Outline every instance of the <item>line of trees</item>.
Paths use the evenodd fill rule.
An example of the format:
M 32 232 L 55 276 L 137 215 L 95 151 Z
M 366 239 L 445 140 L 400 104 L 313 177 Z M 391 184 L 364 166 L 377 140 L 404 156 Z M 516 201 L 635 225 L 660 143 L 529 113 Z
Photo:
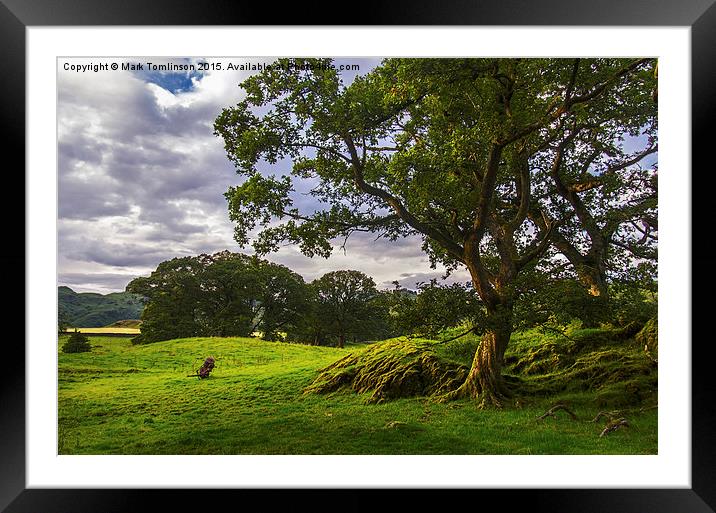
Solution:
M 141 334 L 132 341 L 137 344 L 180 338 L 203 336 L 251 336 L 258 333 L 265 340 L 291 340 L 320 345 L 337 345 L 342 348 L 346 341 L 390 336 L 390 331 L 384 294 L 378 291 L 372 278 L 358 271 L 346 270 L 330 272 L 310 283 L 286 267 L 252 256 L 225 251 L 214 254 L 175 258 L 161 263 L 150 276 L 136 278 L 127 285 L 127 291 L 141 295 L 147 301 L 142 316 Z
M 347 341 L 379 340 L 402 335 L 412 335 L 434 338 L 453 328 L 483 334 L 489 329 L 489 311 L 470 283 L 439 284 L 436 280 L 418 284 L 417 290 L 402 288 L 397 281 L 391 290 L 378 290 L 372 278 L 356 270 L 332 271 L 308 283 L 298 274 L 283 266 L 252 256 L 226 251 L 214 254 L 176 258 L 161 263 L 150 276 L 136 278 L 128 284 L 127 291 L 141 295 L 147 303 L 142 315 L 141 334 L 132 340 L 138 344 L 181 338 L 205 336 L 259 336 L 264 339 L 343 347 Z M 608 286 L 612 299 L 607 305 L 595 299 L 574 277 L 556 280 L 535 274 L 531 278 L 532 289 L 523 291 L 516 305 L 514 316 L 516 326 L 527 327 L 548 323 L 559 326 L 577 319 L 586 325 L 595 324 L 595 319 L 622 326 L 635 322 L 643 324 L 656 313 L 656 301 L 643 281 L 613 283 Z

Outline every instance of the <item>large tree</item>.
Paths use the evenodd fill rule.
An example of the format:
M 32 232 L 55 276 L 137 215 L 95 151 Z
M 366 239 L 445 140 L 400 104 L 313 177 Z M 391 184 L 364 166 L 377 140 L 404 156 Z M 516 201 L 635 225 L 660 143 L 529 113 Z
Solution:
M 629 201 L 629 189 L 613 180 L 619 170 L 636 166 L 638 154 L 650 155 L 655 140 L 654 59 L 390 59 L 345 87 L 329 59 L 281 59 L 271 68 L 241 83 L 248 96 L 236 106 L 224 109 L 215 122 L 215 133 L 224 139 L 226 152 L 245 181 L 227 191 L 230 218 L 235 222 L 235 238 L 241 246 L 250 242 L 259 253 L 274 251 L 284 242 L 296 243 L 306 255 L 330 256 L 335 238 L 345 238 L 357 231 L 373 232 L 389 239 L 418 235 L 433 264 L 467 268 L 486 313 L 483 338 L 465 383 L 451 395 L 477 397 L 483 405 L 499 405 L 508 392 L 501 377 L 502 360 L 513 328 L 515 304 L 528 271 L 556 262 L 553 248 L 568 245 L 577 252 L 567 256 L 578 276 L 585 276 L 576 254 L 604 263 L 607 256 L 591 236 L 606 233 L 609 243 L 615 230 L 604 228 L 616 206 Z M 627 136 L 648 138 L 648 146 L 629 156 L 621 140 Z M 293 201 L 297 181 L 316 199 L 314 204 Z M 608 191 L 610 202 L 574 200 L 597 191 Z M 277 176 L 266 171 L 281 165 L 286 158 L 292 164 L 290 172 Z M 611 181 L 609 190 L 589 183 L 597 180 Z M 262 228 L 251 241 L 252 230 Z

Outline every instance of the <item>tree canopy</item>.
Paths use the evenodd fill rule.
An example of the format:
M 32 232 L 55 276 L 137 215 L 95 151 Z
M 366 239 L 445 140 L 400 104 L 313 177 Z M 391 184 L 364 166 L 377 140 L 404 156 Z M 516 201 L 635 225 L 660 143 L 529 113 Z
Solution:
M 386 59 L 376 69 L 345 86 L 327 59 L 287 59 L 242 83 L 247 98 L 219 114 L 214 127 L 243 181 L 225 193 L 238 244 L 252 243 L 258 254 L 270 253 L 286 242 L 297 244 L 305 255 L 329 256 L 337 240 L 363 230 L 390 240 L 416 234 L 433 264 L 466 268 L 485 311 L 485 335 L 465 384 L 453 395 L 481 397 L 483 404 L 499 405 L 508 392 L 501 379 L 501 364 L 514 322 L 515 301 L 534 285 L 529 278 L 546 274 L 577 279 L 594 297 L 606 297 L 609 279 L 626 274 L 639 263 L 655 262 L 657 237 L 656 192 L 657 117 L 655 59 Z M 293 194 L 301 181 L 315 201 L 306 210 Z M 284 158 L 292 162 L 289 174 L 269 174 Z
M 127 291 L 142 295 L 147 302 L 142 318 L 141 335 L 136 342 L 141 343 L 195 336 L 248 336 L 259 329 L 267 340 L 276 338 L 279 329 L 297 320 L 306 296 L 303 278 L 287 268 L 255 257 L 225 251 L 215 254 L 176 258 L 161 263 L 149 277 L 138 277 L 127 284 Z
M 364 340 L 379 331 L 385 321 L 383 305 L 378 300 L 380 296 L 373 279 L 361 272 L 353 270 L 342 270 L 327 273 L 314 281 L 310 285 L 313 292 L 316 304 L 314 316 L 314 321 L 320 326 L 323 333 L 337 337 L 338 341 L 338 347 L 343 347 L 347 338 L 352 337 L 360 340 Z

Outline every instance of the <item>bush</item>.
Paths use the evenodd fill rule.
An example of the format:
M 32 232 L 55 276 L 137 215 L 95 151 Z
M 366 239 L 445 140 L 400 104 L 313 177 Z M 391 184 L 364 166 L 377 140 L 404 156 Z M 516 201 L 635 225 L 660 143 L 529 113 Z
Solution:
M 70 353 L 91 352 L 91 346 L 89 342 L 89 338 L 87 336 L 75 329 L 75 330 L 70 336 L 67 342 L 63 345 L 62 350 L 65 353 Z

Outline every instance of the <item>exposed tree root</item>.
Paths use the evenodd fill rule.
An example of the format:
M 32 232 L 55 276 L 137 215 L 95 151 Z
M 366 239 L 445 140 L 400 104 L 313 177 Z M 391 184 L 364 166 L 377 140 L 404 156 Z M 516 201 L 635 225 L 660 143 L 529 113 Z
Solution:
M 618 418 L 620 419 L 611 420 L 609 421 L 599 436 L 602 437 L 622 427 L 629 427 L 628 421 L 624 418 Z
M 479 379 L 475 380 L 467 379 L 457 388 L 437 397 L 436 401 L 442 403 L 468 398 L 476 400 L 478 409 L 501 409 L 513 395 L 502 380 L 495 382 L 491 388 L 481 386 Z
M 658 379 L 658 367 L 631 343 L 616 339 L 606 330 L 586 331 L 572 336 L 550 339 L 538 344 L 513 345 L 502 362 L 501 369 L 492 371 L 487 358 L 474 363 L 481 344 L 457 344 L 458 351 L 448 344 L 403 337 L 379 343 L 346 356 L 321 371 L 312 384 L 305 389 L 306 393 L 329 393 L 344 387 L 368 395 L 367 402 L 378 402 L 395 398 L 423 396 L 429 401 L 442 403 L 468 398 L 481 408 L 501 408 L 524 403 L 532 398 L 555 396 L 567 392 L 594 392 L 593 405 L 600 411 L 592 423 L 638 414 L 638 407 L 654 403 Z M 469 357 L 468 353 L 473 355 L 473 369 L 463 364 Z

